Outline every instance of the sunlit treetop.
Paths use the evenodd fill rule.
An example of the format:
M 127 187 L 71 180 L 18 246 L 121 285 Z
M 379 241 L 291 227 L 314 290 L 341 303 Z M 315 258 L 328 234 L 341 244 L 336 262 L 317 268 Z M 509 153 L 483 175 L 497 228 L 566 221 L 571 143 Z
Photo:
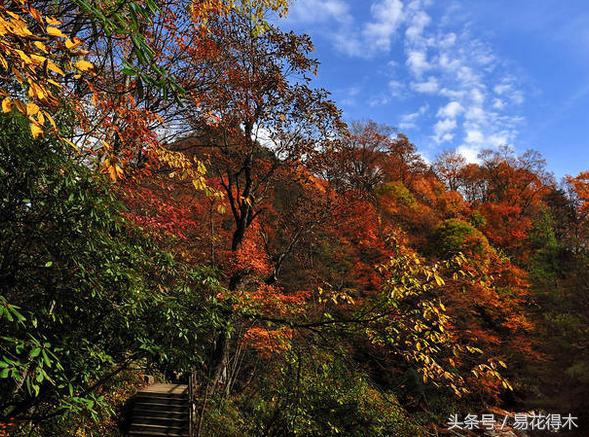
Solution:
M 83 59 L 85 52 L 79 48 L 83 42 L 77 38 L 71 39 L 59 29 L 61 22 L 53 17 L 44 16 L 26 0 L 13 0 L 0 5 L 0 79 L 4 85 L 0 88 L 0 96 L 2 100 L 2 111 L 8 113 L 14 109 L 28 118 L 32 135 L 36 138 L 47 129 L 58 131 L 51 114 L 59 105 L 60 101 L 58 96 L 62 91 L 63 85 L 61 81 L 68 75 L 79 77 L 93 68 L 91 63 Z
M 253 24 L 256 31 L 262 31 L 267 28 L 266 15 L 267 11 L 271 10 L 283 17 L 288 11 L 288 0 L 194 0 L 192 4 L 191 11 L 192 16 L 195 21 L 202 23 L 205 28 L 209 18 L 213 15 L 224 15 L 229 13 L 234 10 L 240 13 L 247 12 L 250 16 Z

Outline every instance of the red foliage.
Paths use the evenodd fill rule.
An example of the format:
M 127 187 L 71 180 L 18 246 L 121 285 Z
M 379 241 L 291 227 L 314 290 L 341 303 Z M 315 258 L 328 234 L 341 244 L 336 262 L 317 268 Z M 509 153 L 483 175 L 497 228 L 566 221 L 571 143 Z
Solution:
M 162 191 L 168 191 L 164 188 L 157 189 L 153 187 L 144 186 L 140 186 L 133 183 L 125 184 L 123 192 L 123 197 L 130 211 L 124 215 L 128 218 L 140 226 L 145 228 L 160 238 L 165 238 L 166 235 L 176 237 L 185 240 L 187 239 L 187 233 L 197 225 L 199 221 L 197 210 L 191 205 L 173 200 L 172 193 L 166 198 L 160 195 Z

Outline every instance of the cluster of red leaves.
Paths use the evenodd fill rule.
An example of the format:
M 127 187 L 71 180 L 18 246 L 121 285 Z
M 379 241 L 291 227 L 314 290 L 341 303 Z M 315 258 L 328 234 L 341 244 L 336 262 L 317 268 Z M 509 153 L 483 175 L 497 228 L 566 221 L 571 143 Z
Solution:
M 239 248 L 235 251 L 225 251 L 226 257 L 226 271 L 230 274 L 237 272 L 245 272 L 256 275 L 262 276 L 270 274 L 272 267 L 268 255 L 264 249 L 264 244 L 260 235 L 259 228 L 259 223 L 254 222 L 251 226 Z
M 118 94 L 101 92 L 90 81 L 86 82 L 92 93 L 92 102 L 100 118 L 94 131 L 93 137 L 100 139 L 98 151 L 100 157 L 102 169 L 114 182 L 126 176 L 144 175 L 149 174 L 156 159 L 156 152 L 160 144 L 155 130 L 153 126 L 160 121 L 160 117 L 148 109 L 139 106 L 131 94 L 125 92 L 121 89 Z M 84 114 L 81 119 L 81 125 L 84 130 L 89 131 L 96 120 L 92 120 L 93 114 Z
M 589 214 L 589 172 L 581 172 L 578 176 L 574 177 L 568 177 L 567 179 L 568 183 L 572 186 L 579 201 L 579 208 L 582 214 Z
M 124 186 L 123 195 L 129 211 L 125 215 L 129 219 L 144 228 L 152 232 L 156 237 L 163 238 L 170 236 L 185 240 L 187 239 L 187 235 L 199 222 L 195 209 L 188 203 L 174 202 L 171 195 L 167 198 L 161 195 L 162 189 L 153 187 L 143 186 L 132 183 L 129 183 Z
M 291 347 L 290 341 L 293 337 L 294 333 L 293 329 L 285 327 L 281 327 L 276 329 L 271 329 L 255 326 L 246 331 L 243 338 L 244 343 L 257 352 L 262 358 L 267 359 L 271 358 L 274 355 L 288 351 Z
M 286 293 L 280 287 L 264 284 L 260 284 L 255 291 L 246 293 L 245 298 L 249 304 L 255 306 L 259 313 L 268 317 L 281 317 L 290 316 L 304 312 L 305 306 L 308 302 L 311 295 L 310 291 L 299 291 Z

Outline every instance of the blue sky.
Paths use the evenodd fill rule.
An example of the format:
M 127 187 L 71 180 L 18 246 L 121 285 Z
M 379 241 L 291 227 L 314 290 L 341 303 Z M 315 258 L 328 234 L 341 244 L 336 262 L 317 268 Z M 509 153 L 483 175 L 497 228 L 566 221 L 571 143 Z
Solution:
M 540 151 L 547 159 L 549 168 L 559 177 L 589 169 L 589 0 L 295 0 L 284 27 L 312 35 L 321 65 L 316 85 L 329 89 L 348 120 L 371 119 L 394 126 L 409 136 L 426 158 L 433 159 L 441 150 L 456 149 L 473 161 L 481 148 L 511 145 L 519 152 L 532 148 Z

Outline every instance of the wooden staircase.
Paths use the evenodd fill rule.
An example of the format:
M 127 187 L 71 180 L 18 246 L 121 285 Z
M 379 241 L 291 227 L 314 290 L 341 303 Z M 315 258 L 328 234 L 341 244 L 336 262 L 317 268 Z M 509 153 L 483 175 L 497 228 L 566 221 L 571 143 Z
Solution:
M 135 397 L 131 421 L 128 436 L 156 436 L 189 437 L 189 409 L 188 386 L 176 384 L 153 384 L 138 392 Z

